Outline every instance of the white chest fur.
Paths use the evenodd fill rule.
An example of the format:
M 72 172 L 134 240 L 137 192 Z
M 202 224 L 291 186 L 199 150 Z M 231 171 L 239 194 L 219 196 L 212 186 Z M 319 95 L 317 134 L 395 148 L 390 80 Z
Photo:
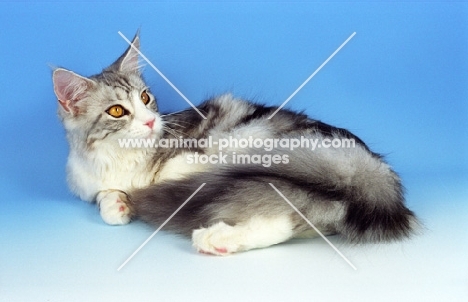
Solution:
M 70 190 L 84 200 L 91 202 L 95 201 L 96 196 L 100 191 L 111 190 L 117 190 L 127 192 L 133 189 L 142 188 L 161 181 L 180 179 L 187 175 L 192 173 L 205 171 L 209 169 L 209 165 L 197 164 L 189 164 L 187 158 L 188 153 L 182 153 L 175 157 L 170 159 L 161 166 L 153 161 L 153 155 L 150 151 L 141 149 L 129 150 L 131 149 L 118 150 L 112 149 L 107 151 L 103 148 L 99 148 L 99 152 L 87 152 L 84 154 L 72 151 L 69 156 L 67 165 L 68 179 Z
M 156 167 L 148 161 L 153 157 L 145 150 L 129 150 L 115 151 L 115 149 L 109 152 L 99 149 L 99 152 L 89 152 L 85 155 L 75 152 L 71 152 L 68 159 L 67 169 L 68 175 L 68 182 L 71 190 L 82 199 L 88 201 L 93 202 L 98 192 L 112 189 L 125 191 L 150 185 L 153 181 Z

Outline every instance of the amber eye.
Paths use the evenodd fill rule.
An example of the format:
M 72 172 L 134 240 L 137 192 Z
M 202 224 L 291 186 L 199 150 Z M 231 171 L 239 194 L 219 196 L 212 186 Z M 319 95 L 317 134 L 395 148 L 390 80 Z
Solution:
M 148 94 L 146 90 L 142 92 L 141 95 L 141 99 L 144 104 L 147 105 L 150 101 L 151 100 L 149 95 Z
M 115 105 L 113 106 L 112 106 L 108 109 L 106 111 L 108 114 L 116 118 L 119 118 L 125 115 L 126 113 L 125 109 L 120 105 Z

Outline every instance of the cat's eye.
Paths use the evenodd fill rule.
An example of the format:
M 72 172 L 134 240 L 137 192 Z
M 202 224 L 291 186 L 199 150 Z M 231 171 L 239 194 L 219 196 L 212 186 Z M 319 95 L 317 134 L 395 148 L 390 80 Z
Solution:
M 120 105 L 114 105 L 112 106 L 106 110 L 106 114 L 107 113 L 113 117 L 118 118 L 119 118 L 125 115 L 126 114 L 126 110 Z
M 141 95 L 141 100 L 146 106 L 150 101 L 151 99 L 146 90 L 142 92 Z

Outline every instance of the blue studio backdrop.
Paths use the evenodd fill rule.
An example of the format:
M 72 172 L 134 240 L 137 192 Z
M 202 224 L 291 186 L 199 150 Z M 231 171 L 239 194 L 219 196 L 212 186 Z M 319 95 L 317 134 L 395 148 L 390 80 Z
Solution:
M 308 279 L 323 290 L 313 290 L 318 297 L 327 297 L 330 282 L 338 282 L 343 290 L 335 297 L 376 298 L 379 292 L 388 298 L 417 296 L 416 288 L 427 288 L 421 294 L 427 298 L 467 295 L 468 266 L 462 259 L 468 248 L 466 225 L 468 186 L 468 4 L 464 2 L 255 2 L 53 2 L 1 1 L 0 6 L 0 68 L 1 72 L 0 149 L 0 186 L 2 210 L 0 214 L 0 300 L 16 301 L 101 300 L 107 297 L 120 298 L 139 297 L 141 301 L 153 296 L 177 300 L 220 297 L 232 289 L 232 294 L 222 300 L 266 297 L 271 300 L 287 297 L 276 276 L 293 287 Z M 407 190 L 408 205 L 421 217 L 426 229 L 419 238 L 414 253 L 393 260 L 391 251 L 373 261 L 373 252 L 348 251 L 362 269 L 357 276 L 322 241 L 326 262 L 321 279 L 315 273 L 322 265 L 313 242 L 301 242 L 222 260 L 199 256 L 191 250 L 189 241 L 161 232 L 126 271 L 117 273 L 115 269 L 154 229 L 137 222 L 123 227 L 109 227 L 102 222 L 95 207 L 80 201 L 69 193 L 66 183 L 65 166 L 68 149 L 63 129 L 56 115 L 57 103 L 51 80 L 52 68 L 61 66 L 86 76 L 98 73 L 121 55 L 128 45 L 118 32 L 131 39 L 139 29 L 141 36 L 141 51 L 194 105 L 214 95 L 229 92 L 237 96 L 272 105 L 281 105 L 351 34 L 356 33 L 287 104 L 286 108 L 304 111 L 312 117 L 353 131 L 374 150 L 385 155 L 388 161 L 401 175 Z M 147 64 L 143 73 L 163 111 L 176 111 L 190 106 Z M 355 289 L 372 276 L 375 285 L 362 291 Z M 415 263 L 418 272 L 408 273 L 408 263 Z M 392 291 L 385 286 L 387 281 L 402 290 Z M 296 290 L 292 296 L 305 298 L 307 293 Z M 217 283 L 211 290 L 203 281 Z M 225 270 L 228 279 L 220 278 Z M 282 271 L 286 264 L 291 270 Z

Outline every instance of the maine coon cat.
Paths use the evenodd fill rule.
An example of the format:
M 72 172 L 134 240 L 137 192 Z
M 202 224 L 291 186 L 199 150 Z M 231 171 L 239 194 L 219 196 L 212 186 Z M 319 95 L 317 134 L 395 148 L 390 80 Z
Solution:
M 396 240 L 409 236 L 417 222 L 415 216 L 404 204 L 403 189 L 398 176 L 381 156 L 371 151 L 365 143 L 349 131 L 328 125 L 303 114 L 282 109 L 269 119 L 277 107 L 269 107 L 224 95 L 210 99 L 197 107 L 206 119 L 192 108 L 180 112 L 164 115 L 159 112 L 155 97 L 143 80 L 138 62 L 139 38 L 137 34 L 128 49 L 114 63 L 97 75 L 85 77 L 60 67 L 53 72 L 54 91 L 58 99 L 58 114 L 64 126 L 69 144 L 69 154 L 67 166 L 68 183 L 72 192 L 84 200 L 97 203 L 103 220 L 108 224 L 117 225 L 129 223 L 132 218 L 138 218 L 159 227 L 203 182 L 207 184 L 166 224 L 165 229 L 191 237 L 195 248 L 200 252 L 222 255 L 273 245 L 311 232 L 311 228 L 270 185 L 270 182 L 305 215 L 307 219 L 325 234 L 340 234 L 351 242 L 375 242 Z M 166 147 L 121 145 L 128 139 L 163 143 L 171 139 L 181 142 L 178 146 Z M 310 145 L 294 148 L 287 142 L 315 142 L 325 147 L 312 149 Z M 327 146 L 323 143 L 337 140 L 355 143 L 351 146 Z M 219 142 L 230 142 L 220 150 Z M 239 146 L 243 138 L 243 143 L 251 141 L 248 146 Z M 273 143 L 267 148 L 261 142 Z M 205 144 L 209 139 L 216 144 Z

